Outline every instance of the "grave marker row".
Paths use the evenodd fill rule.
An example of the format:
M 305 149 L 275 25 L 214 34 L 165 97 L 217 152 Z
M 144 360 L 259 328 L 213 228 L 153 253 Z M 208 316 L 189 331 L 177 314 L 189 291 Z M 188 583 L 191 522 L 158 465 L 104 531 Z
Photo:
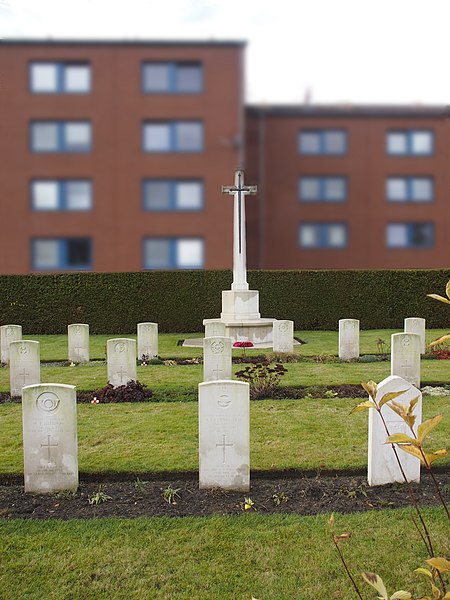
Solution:
M 75 387 L 61 384 L 39 384 L 24 387 L 22 404 L 23 424 L 25 493 L 51 493 L 62 490 L 76 490 L 78 485 L 78 461 Z M 220 488 L 247 492 L 250 487 L 250 473 L 249 384 L 243 382 L 219 380 L 199 384 L 199 485 L 201 489 Z M 382 408 L 384 424 L 376 410 L 369 411 L 368 476 L 369 485 L 381 485 L 394 482 L 402 482 L 404 473 L 408 481 L 420 481 L 420 464 L 418 459 L 396 450 L 402 465 L 403 473 L 400 469 L 392 446 L 385 443 L 388 435 L 399 433 L 410 433 L 408 427 L 386 403 Z M 404 391 L 395 401 L 408 405 L 411 399 L 417 398 L 415 432 L 421 422 L 422 400 L 420 391 L 398 376 L 389 376 L 378 385 L 376 400 L 378 404 L 386 393 Z
M 90 357 L 89 346 L 89 324 L 72 324 L 68 326 L 68 360 L 75 363 L 89 362 Z M 158 353 L 158 323 L 145 322 L 137 324 L 137 336 L 138 356 L 141 361 L 144 357 L 148 359 L 154 358 Z

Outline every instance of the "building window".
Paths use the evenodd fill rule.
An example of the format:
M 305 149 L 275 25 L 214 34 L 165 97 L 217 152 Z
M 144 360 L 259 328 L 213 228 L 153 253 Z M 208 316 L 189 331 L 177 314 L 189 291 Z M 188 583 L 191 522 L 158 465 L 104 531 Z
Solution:
M 416 177 L 409 176 L 405 177 L 389 177 L 386 181 L 386 196 L 389 201 L 396 202 L 429 202 L 433 200 L 434 196 L 434 180 L 430 177 Z
M 34 180 L 31 184 L 31 205 L 34 211 L 87 211 L 92 209 L 92 183 L 88 180 Z
M 32 62 L 29 67 L 30 83 L 30 90 L 34 93 L 51 93 L 84 94 L 91 92 L 91 72 L 90 65 L 85 63 L 44 62 Z
M 162 62 L 145 62 L 142 66 L 142 88 L 145 93 L 152 93 L 197 94 L 202 92 L 203 88 L 203 71 L 201 63 L 184 63 Z
M 34 270 L 89 270 L 92 266 L 92 259 L 91 240 L 87 238 L 77 238 L 59 239 L 41 238 L 32 240 L 32 265 Z
M 201 269 L 204 265 L 204 240 L 197 238 L 165 238 L 153 237 L 144 240 L 144 269 Z
M 386 243 L 388 248 L 429 248 L 433 246 L 434 240 L 434 225 L 431 223 L 389 223 L 386 229 Z
M 347 181 L 345 177 L 339 176 L 302 176 L 299 180 L 299 199 L 303 202 L 340 202 L 346 200 L 347 196 Z
M 433 154 L 434 148 L 434 132 L 429 130 L 395 130 L 387 132 L 386 140 L 386 150 L 389 155 L 429 155 Z
M 346 224 L 340 223 L 305 223 L 300 225 L 299 232 L 299 246 L 306 249 L 325 248 L 344 248 L 347 244 L 347 228 Z
M 33 152 L 65 152 L 82 153 L 91 151 L 91 123 L 82 121 L 36 121 L 31 123 L 30 135 L 31 139 L 31 148 Z
M 299 136 L 299 153 L 306 155 L 339 155 L 346 154 L 347 150 L 347 132 L 343 130 L 333 130 L 301 130 Z
M 203 149 L 203 123 L 194 121 L 182 121 L 178 122 L 161 122 L 145 123 L 143 127 L 143 147 L 145 152 L 155 153 L 156 152 L 201 152 Z
M 203 182 L 196 180 L 166 180 L 152 179 L 150 180 L 145 180 L 143 186 L 143 205 L 145 210 L 152 211 L 197 211 L 203 209 Z

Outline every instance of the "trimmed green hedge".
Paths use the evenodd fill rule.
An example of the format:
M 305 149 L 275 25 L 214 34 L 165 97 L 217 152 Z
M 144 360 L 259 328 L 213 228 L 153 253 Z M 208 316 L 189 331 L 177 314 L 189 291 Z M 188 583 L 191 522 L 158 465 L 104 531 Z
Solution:
M 219 317 L 221 310 L 221 291 L 231 288 L 232 275 L 230 271 L 167 271 L 161 272 L 117 273 L 86 273 L 47 275 L 0 275 L 0 324 L 21 324 L 25 334 L 58 334 L 66 332 L 68 324 L 76 322 L 90 323 L 90 333 L 127 334 L 135 331 L 137 322 L 148 321 L 159 322 L 160 332 L 191 332 L 203 330 L 202 319 Z M 450 277 L 450 270 L 319 271 L 251 271 L 248 275 L 250 287 L 260 291 L 260 316 L 294 320 L 296 330 L 316 329 L 334 330 L 340 318 L 358 318 L 363 329 L 402 328 L 404 317 L 415 316 L 426 318 L 429 328 L 445 328 L 450 326 L 450 307 L 426 297 L 427 292 L 445 295 L 445 286 Z

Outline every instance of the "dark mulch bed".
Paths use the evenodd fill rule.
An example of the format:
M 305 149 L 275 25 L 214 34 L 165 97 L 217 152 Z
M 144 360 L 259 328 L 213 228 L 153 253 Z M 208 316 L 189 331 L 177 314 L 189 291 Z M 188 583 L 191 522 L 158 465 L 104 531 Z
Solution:
M 77 391 L 77 403 L 89 403 L 95 398 L 101 403 L 130 402 L 157 402 L 167 400 L 176 400 L 180 394 L 177 389 L 173 394 L 169 389 L 166 394 L 155 394 L 139 381 L 115 388 L 109 385 L 99 390 L 89 392 Z M 326 398 L 328 393 L 337 398 L 366 398 L 367 394 L 361 385 L 348 384 L 340 385 L 316 386 L 303 387 L 299 386 L 283 386 L 275 389 L 271 395 L 271 399 L 281 400 L 286 399 L 301 399 L 308 395 L 313 398 Z M 12 397 L 7 393 L 0 393 L 0 404 L 9 402 L 20 403 L 20 397 Z M 191 401 L 197 401 L 197 389 L 187 390 Z
M 0 517 L 7 519 L 21 518 L 38 519 L 59 519 L 105 517 L 204 516 L 215 514 L 232 515 L 244 512 L 244 497 L 250 497 L 254 504 L 250 511 L 256 511 L 260 514 L 278 513 L 308 515 L 332 511 L 343 513 L 369 511 L 380 509 L 405 507 L 410 505 L 406 485 L 394 484 L 369 488 L 365 474 L 321 472 L 314 473 L 296 472 L 279 472 L 267 473 L 259 472 L 252 474 L 250 493 L 228 492 L 217 490 L 198 490 L 198 473 L 158 474 L 122 475 L 82 476 L 78 491 L 75 495 L 65 492 L 48 495 L 26 495 L 18 477 L 0 478 Z M 420 506 L 438 505 L 435 491 L 430 478 L 423 472 L 421 484 L 411 484 Z M 448 502 L 450 499 L 450 473 L 440 470 L 436 473 Z M 177 491 L 176 504 L 169 504 L 163 497 L 163 492 L 170 486 Z M 111 498 L 98 504 L 89 504 L 89 498 L 101 491 Z

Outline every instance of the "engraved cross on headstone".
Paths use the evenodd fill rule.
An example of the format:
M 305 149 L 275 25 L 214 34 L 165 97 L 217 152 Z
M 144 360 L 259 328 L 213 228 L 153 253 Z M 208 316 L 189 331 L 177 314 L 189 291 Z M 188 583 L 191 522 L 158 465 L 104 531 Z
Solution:
M 401 367 L 404 368 L 405 376 L 409 375 L 408 374 L 408 370 L 411 366 L 408 360 L 409 359 L 405 359 L 402 363 Z
M 80 350 L 83 350 L 83 346 L 80 345 L 80 341 L 79 343 L 78 341 L 75 347 L 76 348 L 74 348 L 79 358 L 82 358 L 82 354 L 81 354 Z
M 23 380 L 23 384 L 25 385 L 26 379 L 30 374 L 29 371 L 28 373 L 24 367 L 22 370 L 23 371 L 19 373 L 19 376 L 21 376 Z
M 226 434 L 223 434 L 222 437 L 222 443 L 218 444 L 216 444 L 216 447 L 221 447 L 223 452 L 223 464 L 225 464 L 226 460 L 226 447 L 231 447 L 235 445 L 232 443 L 226 443 Z
M 216 377 L 217 380 L 220 380 L 219 372 L 220 373 L 224 372 L 222 371 L 224 370 L 220 368 L 220 365 L 216 365 L 216 366 L 212 371 L 212 372 Z
M 51 436 L 49 434 L 47 437 L 47 444 L 41 444 L 41 447 L 46 448 L 47 448 L 48 454 L 48 463 L 52 462 L 51 461 L 51 448 L 54 447 L 58 447 L 58 443 L 51 444 L 50 440 Z
M 233 242 L 233 280 L 232 289 L 239 290 L 248 290 L 248 284 L 246 280 L 246 254 L 245 219 L 245 195 L 253 195 L 257 193 L 257 186 L 244 186 L 244 173 L 242 169 L 235 170 L 235 186 L 222 186 L 222 193 L 230 194 L 234 196 L 234 219 Z
M 126 369 L 124 370 L 123 366 L 121 366 L 119 372 L 118 370 L 118 374 L 120 377 L 120 382 L 123 383 L 123 379 L 126 374 L 127 376 L 127 371 Z

